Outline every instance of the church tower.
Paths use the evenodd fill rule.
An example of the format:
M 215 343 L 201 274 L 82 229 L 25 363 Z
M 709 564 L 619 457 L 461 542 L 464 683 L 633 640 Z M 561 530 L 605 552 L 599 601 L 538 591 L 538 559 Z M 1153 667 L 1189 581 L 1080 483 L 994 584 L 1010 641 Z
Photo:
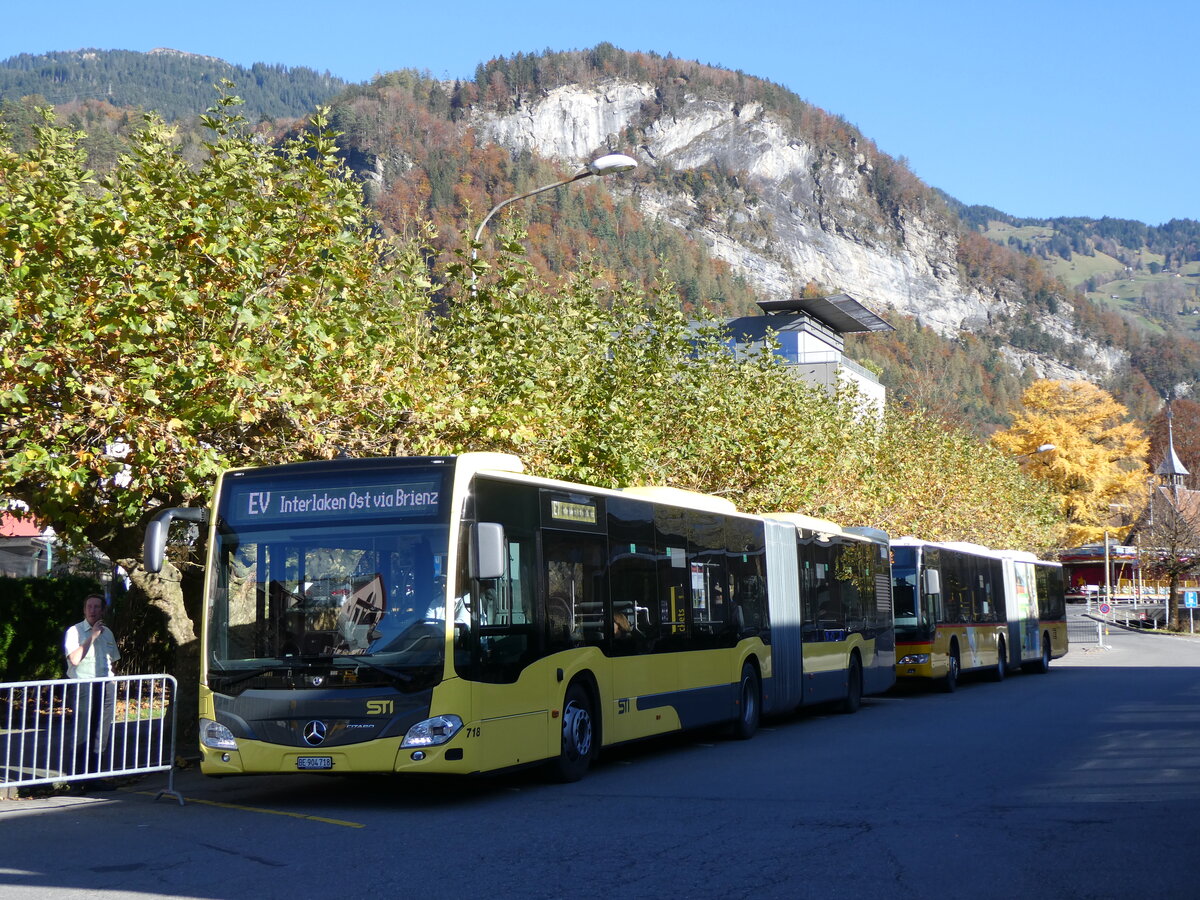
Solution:
M 1184 480 L 1190 473 L 1179 457 L 1174 447 L 1173 440 L 1173 413 L 1168 400 L 1167 412 L 1168 434 L 1168 446 L 1163 462 L 1156 468 L 1155 473 L 1159 478 L 1160 485 L 1164 487 L 1173 487 L 1176 497 L 1184 485 Z

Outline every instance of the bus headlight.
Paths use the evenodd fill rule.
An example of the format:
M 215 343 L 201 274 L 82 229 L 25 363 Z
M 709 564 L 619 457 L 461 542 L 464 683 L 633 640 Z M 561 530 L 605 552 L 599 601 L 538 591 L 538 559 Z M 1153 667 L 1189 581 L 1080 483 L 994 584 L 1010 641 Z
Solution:
M 434 746 L 442 744 L 450 740 L 462 727 L 462 719 L 455 715 L 441 715 L 417 723 L 409 729 L 401 746 L 405 748 Z
M 202 718 L 200 722 L 200 739 L 203 746 L 213 749 L 224 750 L 237 750 L 238 746 L 232 732 L 225 726 L 213 720 Z
M 913 654 L 907 655 L 898 660 L 897 665 L 923 665 L 929 663 L 930 655 L 922 653 L 923 654 Z

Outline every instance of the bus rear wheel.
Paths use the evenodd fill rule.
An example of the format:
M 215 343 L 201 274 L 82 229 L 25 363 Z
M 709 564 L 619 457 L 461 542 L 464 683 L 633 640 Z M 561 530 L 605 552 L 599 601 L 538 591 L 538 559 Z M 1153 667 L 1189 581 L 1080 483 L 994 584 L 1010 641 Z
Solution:
M 755 667 L 748 662 L 744 664 L 739 685 L 737 717 L 734 721 L 733 736 L 740 740 L 747 740 L 755 734 L 759 725 L 761 712 L 761 696 L 759 676 Z
M 592 702 L 589 694 L 577 681 L 569 686 L 564 698 L 562 718 L 561 752 L 553 764 L 553 772 L 558 781 L 567 782 L 579 781 L 587 771 L 596 752 L 596 733 Z
M 1007 655 L 1005 642 L 1002 639 L 997 646 L 997 662 L 995 667 L 992 672 L 992 680 L 996 682 L 1003 681 L 1007 673 Z
M 847 673 L 847 694 L 841 705 L 841 712 L 849 714 L 857 712 L 861 705 L 863 694 L 863 673 L 861 661 L 855 653 L 851 658 Z
M 1031 671 L 1037 673 L 1046 673 L 1050 667 L 1051 657 L 1051 649 L 1048 635 L 1043 635 L 1041 646 L 1041 657 L 1037 661 L 1030 663 L 1026 663 L 1022 668 L 1027 668 Z
M 941 687 L 944 692 L 950 693 L 955 691 L 958 685 L 958 680 L 960 664 L 957 645 L 953 645 L 949 653 L 947 673 L 941 681 Z

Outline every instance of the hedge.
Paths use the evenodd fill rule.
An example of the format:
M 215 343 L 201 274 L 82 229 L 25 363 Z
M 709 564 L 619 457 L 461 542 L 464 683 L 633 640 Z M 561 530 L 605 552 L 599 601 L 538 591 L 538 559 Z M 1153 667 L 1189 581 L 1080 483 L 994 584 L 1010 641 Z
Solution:
M 101 593 L 99 582 L 78 575 L 58 578 L 0 578 L 0 681 L 7 682 L 60 678 L 65 676 L 63 639 L 66 628 L 82 620 L 83 600 L 89 593 Z
M 90 593 L 104 593 L 95 579 L 79 576 L 66 576 L 51 578 L 0 578 L 0 683 L 63 678 L 66 671 L 63 650 L 64 631 L 83 619 L 83 599 Z M 105 613 L 105 621 L 117 638 L 122 657 L 117 674 L 142 674 L 166 672 L 173 655 L 163 618 L 157 611 L 136 603 L 120 592 Z

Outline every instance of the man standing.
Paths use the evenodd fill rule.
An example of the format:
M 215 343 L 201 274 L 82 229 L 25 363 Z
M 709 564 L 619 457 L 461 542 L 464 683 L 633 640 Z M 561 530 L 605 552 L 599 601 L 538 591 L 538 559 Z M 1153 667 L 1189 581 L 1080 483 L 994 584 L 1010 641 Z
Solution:
M 64 650 L 66 657 L 68 678 L 76 679 L 106 678 L 113 674 L 112 664 L 121 658 L 112 633 L 103 623 L 104 598 L 95 593 L 85 597 L 83 621 L 67 629 L 64 638 Z M 107 731 L 105 717 L 105 686 L 101 681 L 76 686 L 74 735 L 76 743 L 74 774 L 99 771 Z

